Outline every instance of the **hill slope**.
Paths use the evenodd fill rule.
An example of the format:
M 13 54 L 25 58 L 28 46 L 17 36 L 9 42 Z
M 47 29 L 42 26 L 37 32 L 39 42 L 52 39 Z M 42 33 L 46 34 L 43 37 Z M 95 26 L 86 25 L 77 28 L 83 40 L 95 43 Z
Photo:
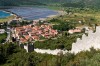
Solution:
M 67 4 L 71 5 L 70 6 L 74 4 L 78 6 L 79 5 L 80 7 L 80 4 L 85 7 L 96 7 L 100 8 L 100 4 L 99 6 L 100 2 L 100 0 L 27 0 L 29 1 L 25 0 L 0 0 L 0 6 L 12 6 L 25 5 L 43 5 L 48 4 L 46 5 L 50 4 L 59 3 L 60 4 L 65 3 L 67 7 Z

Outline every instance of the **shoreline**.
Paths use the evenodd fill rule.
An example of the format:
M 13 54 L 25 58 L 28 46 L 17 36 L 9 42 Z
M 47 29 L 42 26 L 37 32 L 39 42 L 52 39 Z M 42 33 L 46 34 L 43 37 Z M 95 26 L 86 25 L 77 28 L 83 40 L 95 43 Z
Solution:
M 0 23 L 8 22 L 12 20 L 17 18 L 17 15 L 14 14 L 6 10 L 2 9 L 0 9 L 0 11 L 4 12 L 9 14 L 10 15 L 3 18 L 1 16 L 0 20 Z
M 7 16 L 3 17 L 4 18 L 6 18 L 12 16 L 13 14 L 4 10 L 0 10 L 1 11 L 7 14 L 10 14 Z M 2 19 L 2 16 L 1 18 L 0 19 Z
M 58 16 L 68 14 L 64 11 L 57 11 L 55 12 L 59 12 L 58 13 L 54 15 L 49 15 L 45 17 L 47 18 L 41 18 L 33 20 L 34 21 L 44 20 L 43 21 L 47 20 L 58 17 Z
M 10 11 L 5 9 L 0 9 L 1 10 L 4 12 L 9 13 L 10 13 L 10 16 L 13 16 L 11 15 L 15 16 L 15 18 L 19 17 L 22 18 L 22 17 L 13 12 Z
M 56 14 L 49 15 L 44 18 L 32 19 L 32 21 L 37 21 L 41 20 L 45 21 L 50 19 L 55 18 L 61 15 L 65 15 L 67 13 L 65 11 L 57 10 L 53 10 L 58 13 Z M 24 18 L 18 15 L 17 14 L 5 9 L 0 9 L 1 10 L 7 13 L 8 13 L 12 14 L 10 16 L 14 15 L 16 19 L 18 17 L 24 20 L 28 20 L 29 19 L 24 19 Z M 31 20 L 30 19 L 30 21 L 31 21 Z

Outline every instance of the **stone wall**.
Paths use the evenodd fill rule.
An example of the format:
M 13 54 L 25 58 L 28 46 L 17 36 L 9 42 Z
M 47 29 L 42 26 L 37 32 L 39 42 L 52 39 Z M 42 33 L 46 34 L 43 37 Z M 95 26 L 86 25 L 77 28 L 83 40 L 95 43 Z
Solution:
M 88 33 L 88 35 L 87 37 L 84 33 L 82 36 L 82 39 L 77 38 L 77 39 L 76 43 L 74 43 L 72 44 L 72 48 L 71 52 L 77 53 L 81 51 L 90 50 L 91 47 L 94 47 L 94 49 L 100 49 L 100 27 L 99 25 L 96 29 L 96 32 L 94 34 L 92 30 L 91 29 Z
M 94 34 L 92 30 L 89 30 L 88 32 L 88 36 L 87 36 L 84 34 L 83 34 L 81 39 L 79 38 L 78 37 L 76 43 L 73 43 L 72 46 L 72 50 L 70 51 L 57 49 L 53 50 L 47 49 L 37 49 L 39 48 L 35 49 L 36 52 L 41 53 L 45 53 L 55 55 L 59 54 L 57 53 L 61 51 L 64 53 L 62 54 L 64 54 L 68 52 L 75 53 L 76 54 L 81 51 L 91 50 L 89 49 L 93 47 L 95 49 L 100 49 L 100 26 L 98 26 L 97 28 L 96 26 L 96 31 Z

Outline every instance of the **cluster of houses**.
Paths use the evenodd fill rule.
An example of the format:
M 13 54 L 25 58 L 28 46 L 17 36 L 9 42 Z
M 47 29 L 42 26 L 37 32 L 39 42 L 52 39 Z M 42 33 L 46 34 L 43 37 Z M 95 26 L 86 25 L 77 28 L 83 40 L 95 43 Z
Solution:
M 30 40 L 34 40 L 37 41 L 43 38 L 50 38 L 54 37 L 58 34 L 57 30 L 54 30 L 51 25 L 48 24 L 36 25 L 37 22 L 33 22 L 33 24 L 20 27 L 18 27 L 14 28 L 14 36 L 12 36 L 20 40 L 21 43 L 24 43 Z

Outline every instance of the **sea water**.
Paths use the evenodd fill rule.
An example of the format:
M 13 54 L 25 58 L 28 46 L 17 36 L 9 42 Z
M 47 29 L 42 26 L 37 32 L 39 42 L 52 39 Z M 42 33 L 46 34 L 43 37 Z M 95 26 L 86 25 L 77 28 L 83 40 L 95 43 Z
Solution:
M 14 8 L 7 9 L 7 10 L 12 12 L 16 14 L 24 19 L 32 20 L 41 18 L 45 18 L 50 15 L 55 15 L 59 13 L 56 11 L 45 8 L 41 8 L 31 7 L 12 7 Z
M 0 10 L 0 18 L 5 18 L 11 15 L 11 14 L 4 11 Z

